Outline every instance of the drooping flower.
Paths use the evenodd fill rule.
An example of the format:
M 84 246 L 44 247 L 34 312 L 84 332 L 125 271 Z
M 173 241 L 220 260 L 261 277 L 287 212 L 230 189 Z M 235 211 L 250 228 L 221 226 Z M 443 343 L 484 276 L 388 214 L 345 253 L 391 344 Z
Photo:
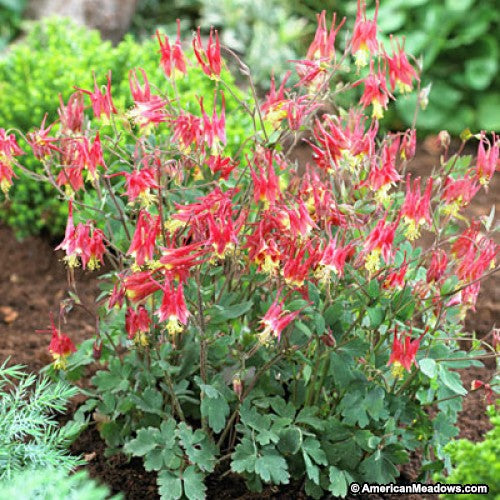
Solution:
M 99 118 L 103 113 L 107 119 L 110 119 L 111 114 L 116 114 L 117 110 L 113 103 L 111 93 L 111 70 L 107 76 L 107 84 L 105 89 L 103 92 L 98 86 L 95 75 L 93 73 L 94 81 L 94 91 L 91 91 L 75 87 L 78 90 L 88 95 L 89 95 L 95 117 Z
M 416 129 L 409 129 L 403 134 L 403 139 L 401 143 L 400 154 L 402 159 L 407 161 L 411 160 L 415 156 L 416 148 Z
M 264 203 L 264 207 L 268 208 L 276 202 L 280 194 L 278 178 L 274 169 L 274 153 L 270 150 L 265 150 L 263 154 L 255 153 L 253 159 L 254 164 L 257 168 L 257 173 L 251 166 L 250 168 L 253 184 L 253 191 L 254 199 L 257 204 L 260 200 Z M 250 159 L 246 161 L 250 163 Z
M 154 269 L 153 271 L 144 271 L 136 272 L 124 278 L 123 288 L 127 297 L 133 302 L 139 302 L 146 298 L 155 292 L 161 289 L 161 285 L 153 278 Z
M 495 396 L 495 393 L 489 383 L 486 383 L 480 380 L 475 379 L 471 383 L 471 390 L 476 391 L 474 390 L 484 389 L 486 399 L 488 404 L 493 404 Z
M 197 33 L 193 39 L 193 47 L 195 55 L 204 73 L 211 78 L 216 79 L 220 78 L 222 66 L 220 51 L 220 45 L 218 33 L 216 29 L 214 37 L 214 31 L 211 27 L 206 50 L 203 47 L 201 39 L 200 28 L 198 28 Z
M 345 22 L 345 17 L 335 29 L 336 17 L 336 13 L 333 14 L 331 26 L 329 32 L 326 23 L 326 12 L 324 9 L 321 14 L 317 14 L 317 19 L 318 25 L 315 36 L 308 49 L 306 56 L 307 59 L 312 60 L 317 59 L 328 62 L 335 57 L 335 48 L 334 46 L 337 33 Z
M 6 133 L 5 129 L 0 128 L 0 188 L 6 196 L 12 184 L 12 178 L 15 177 L 12 166 L 14 161 L 14 157 L 24 154 L 18 145 L 14 135 Z
M 183 331 L 183 325 L 187 324 L 189 313 L 185 304 L 184 293 L 182 284 L 178 285 L 176 290 L 172 283 L 167 283 L 161 287 L 163 294 L 162 302 L 159 308 L 156 312 L 160 322 L 167 321 L 166 328 L 169 334 L 172 335 Z
M 272 336 L 276 337 L 280 340 L 282 332 L 300 313 L 300 310 L 291 312 L 284 310 L 284 300 L 279 301 L 281 291 L 279 290 L 274 301 L 264 316 L 260 321 L 261 326 L 264 327 L 262 331 L 258 333 L 258 337 L 259 341 L 262 345 L 266 345 L 270 343 Z
M 415 70 L 409 62 L 406 54 L 404 50 L 404 41 L 401 46 L 398 40 L 394 43 L 393 37 L 391 35 L 391 43 L 393 50 L 393 54 L 392 58 L 385 54 L 385 58 L 388 64 L 389 78 L 392 92 L 397 87 L 400 93 L 403 94 L 411 91 L 413 87 L 413 79 L 418 80 L 418 76 Z
M 378 0 L 376 2 L 375 14 L 373 20 L 367 20 L 366 15 L 366 5 L 365 0 L 358 0 L 357 14 L 351 42 L 351 51 L 355 58 L 355 63 L 358 69 L 367 65 L 371 55 L 376 55 L 378 51 L 377 30 L 377 20 L 379 3 Z
M 289 99 L 285 98 L 285 91 L 290 90 L 285 87 L 287 81 L 291 74 L 291 71 L 287 71 L 280 85 L 278 90 L 276 90 L 276 86 L 274 74 L 271 77 L 270 89 L 265 100 L 261 106 L 261 112 L 264 119 L 270 123 L 274 129 L 278 128 L 282 120 L 287 117 Z
M 403 370 L 410 372 L 413 364 L 418 368 L 418 364 L 415 358 L 419 348 L 421 340 L 426 332 L 425 332 L 419 337 L 411 341 L 411 328 L 408 335 L 406 334 L 401 334 L 398 338 L 397 327 L 395 329 L 392 350 L 388 363 L 388 366 L 392 364 L 392 372 L 395 378 L 401 378 L 403 374 Z
M 158 237 L 160 230 L 160 220 L 158 216 L 152 215 L 141 209 L 137 222 L 134 234 L 130 247 L 127 252 L 128 254 L 134 256 L 136 266 L 141 266 L 145 263 L 152 260 L 156 246 L 156 238 Z
M 46 113 L 39 128 L 33 132 L 29 132 L 27 135 L 27 140 L 35 157 L 40 160 L 51 154 L 52 151 L 59 151 L 59 148 L 52 143 L 59 141 L 57 138 L 49 135 L 54 124 L 50 124 L 46 129 L 45 124 L 48 116 Z
M 79 91 L 74 93 L 69 97 L 67 105 L 64 105 L 61 94 L 59 94 L 60 107 L 59 107 L 58 112 L 60 120 L 62 133 L 67 134 L 78 133 L 82 130 L 84 115 L 84 101 L 82 93 Z
M 426 223 L 430 225 L 432 221 L 430 217 L 430 201 L 433 182 L 432 178 L 429 178 L 424 194 L 421 194 L 420 183 L 420 177 L 415 180 L 412 189 L 409 173 L 406 180 L 407 191 L 405 200 L 401 209 L 401 215 L 407 226 L 405 235 L 411 242 L 420 236 L 420 226 Z
M 166 76 L 169 78 L 173 75 L 174 79 L 178 75 L 183 75 L 187 74 L 186 63 L 185 57 L 182 49 L 180 37 L 180 20 L 177 18 L 177 37 L 175 42 L 171 46 L 168 36 L 164 35 L 163 40 L 158 30 L 156 33 L 160 48 L 160 52 L 161 56 L 160 60 L 160 64 Z
M 384 144 L 381 151 L 380 168 L 379 165 L 379 159 L 375 156 L 372 157 L 371 167 L 368 177 L 368 184 L 375 193 L 375 198 L 379 204 L 383 204 L 388 201 L 388 192 L 391 186 L 398 182 L 401 178 L 396 168 L 396 159 L 399 148 L 400 137 L 397 136 L 392 138 L 390 142 Z
M 468 205 L 477 192 L 480 188 L 475 179 L 467 176 L 456 180 L 449 176 L 448 176 L 444 183 L 443 199 L 445 203 L 442 209 L 444 214 L 449 215 L 452 217 L 458 217 L 460 209 L 461 209 Z
M 315 272 L 315 278 L 326 281 L 330 278 L 331 271 L 341 278 L 344 272 L 344 268 L 346 261 L 354 252 L 354 246 L 350 244 L 343 246 L 337 244 L 337 234 L 334 239 L 329 242 L 321 253 Z
M 141 169 L 135 169 L 131 172 L 121 172 L 121 174 L 125 176 L 126 182 L 126 196 L 128 197 L 129 203 L 133 203 L 137 199 L 139 199 L 142 206 L 148 208 L 155 199 L 155 195 L 150 192 L 153 190 L 160 189 L 155 177 L 155 172 L 153 168 L 146 167 Z
M 370 63 L 370 72 L 367 77 L 357 82 L 358 85 L 361 81 L 364 85 L 364 91 L 359 103 L 365 108 L 372 106 L 372 117 L 378 120 L 382 118 L 384 114 L 383 110 L 387 110 L 389 99 L 391 96 L 387 87 L 385 74 L 380 68 L 375 73 L 373 59 Z
M 378 221 L 375 227 L 371 232 L 365 242 L 361 255 L 364 256 L 365 267 L 371 275 L 380 269 L 380 257 L 384 259 L 385 264 L 389 264 L 393 254 L 393 242 L 396 229 L 399 223 L 399 219 L 391 223 L 386 222 L 386 218 L 385 218 Z
M 58 370 L 67 368 L 67 357 L 77 350 L 68 336 L 60 331 L 55 325 L 52 315 L 50 317 L 51 323 L 50 330 L 37 330 L 38 333 L 52 333 L 51 341 L 49 345 L 49 351 L 53 358 L 54 368 Z
M 443 276 L 446 270 L 448 262 L 448 258 L 446 252 L 442 249 L 438 249 L 433 251 L 430 264 L 426 275 L 426 279 L 427 283 L 438 282 Z
M 93 270 L 98 269 L 100 265 L 104 263 L 103 257 L 105 252 L 104 239 L 104 234 L 99 228 L 94 228 L 89 241 L 88 261 L 83 261 L 82 257 L 82 264 L 84 269 L 88 265 L 89 270 Z
M 406 274 L 408 270 L 409 265 L 406 259 L 406 253 L 404 259 L 401 265 L 397 268 L 390 271 L 387 276 L 383 281 L 382 288 L 389 289 L 393 289 L 397 288 L 401 289 L 404 287 Z
M 68 210 L 68 216 L 64 240 L 54 249 L 57 250 L 61 249 L 65 251 L 66 255 L 64 258 L 70 268 L 78 267 L 79 263 L 78 258 L 89 251 L 88 247 L 89 235 L 88 227 L 80 223 L 75 228 L 73 220 L 73 206 L 72 201 L 69 201 Z
M 151 323 L 151 319 L 148 312 L 145 307 L 141 305 L 136 311 L 131 307 L 128 308 L 125 316 L 125 328 L 129 339 L 143 346 L 149 345 L 148 339 L 146 335 L 150 328 Z
M 494 133 L 493 135 L 491 143 L 485 139 L 485 134 L 482 132 L 480 141 L 479 141 L 477 157 L 475 169 L 475 174 L 477 179 L 481 185 L 486 186 L 488 185 L 493 175 L 499 164 L 499 149 L 498 138 Z M 488 142 L 488 148 L 485 150 L 484 143 Z
M 225 99 L 224 94 L 221 90 L 221 97 L 222 101 L 221 108 L 220 117 L 217 116 L 216 105 L 217 92 L 214 92 L 214 100 L 212 118 L 207 115 L 204 109 L 203 102 L 203 98 L 200 98 L 200 106 L 202 114 L 202 129 L 204 138 L 212 154 L 217 154 L 219 151 L 219 140 L 224 146 L 226 143 L 225 116 Z

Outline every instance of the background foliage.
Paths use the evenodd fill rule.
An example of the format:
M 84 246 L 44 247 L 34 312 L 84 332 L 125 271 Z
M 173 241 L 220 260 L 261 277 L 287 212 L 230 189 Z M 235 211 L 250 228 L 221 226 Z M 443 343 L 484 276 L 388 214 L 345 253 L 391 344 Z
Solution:
M 0 50 L 4 49 L 7 44 L 18 34 L 21 22 L 21 17 L 26 4 L 26 0 L 0 0 Z
M 436 2 L 429 0 L 381 0 L 379 23 L 381 38 L 389 47 L 388 33 L 406 37 L 406 47 L 409 53 L 423 57 L 423 86 L 433 83 L 428 110 L 420 115 L 418 125 L 421 132 L 436 132 L 445 129 L 458 135 L 466 126 L 473 130 L 500 130 L 500 78 L 498 70 L 500 43 L 497 33 L 500 29 L 500 11 L 495 0 L 447 0 Z M 348 28 L 352 27 L 357 5 L 356 1 L 319 0 L 274 0 L 270 2 L 257 2 L 249 0 L 226 0 L 219 2 L 212 0 L 177 0 L 176 9 L 169 11 L 166 3 L 159 0 L 147 0 L 140 3 L 134 24 L 152 27 L 156 23 L 173 23 L 176 17 L 186 12 L 195 23 L 185 28 L 192 28 L 199 24 L 207 28 L 212 24 L 221 30 L 224 42 L 241 53 L 251 68 L 260 87 L 267 88 L 271 69 L 281 70 L 288 59 L 296 59 L 313 37 L 313 29 L 305 30 L 300 18 L 307 18 L 309 27 L 313 26 L 316 14 L 324 9 L 348 16 Z M 411 124 L 416 96 L 398 101 L 397 108 L 385 122 L 388 128 L 404 128 Z M 374 2 L 368 1 L 368 17 L 373 16 Z

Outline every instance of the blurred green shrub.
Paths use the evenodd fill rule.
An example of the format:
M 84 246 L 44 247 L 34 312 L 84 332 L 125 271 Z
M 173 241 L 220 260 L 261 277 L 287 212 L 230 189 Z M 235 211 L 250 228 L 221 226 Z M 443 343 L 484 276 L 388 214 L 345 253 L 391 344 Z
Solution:
M 450 456 L 452 467 L 450 474 L 446 477 L 441 473 L 435 475 L 434 480 L 447 484 L 487 484 L 489 488 L 489 494 L 488 498 L 496 500 L 500 499 L 500 463 L 498 459 L 500 455 L 500 416 L 492 404 L 489 408 L 489 414 L 494 428 L 487 433 L 483 441 L 476 443 L 463 439 L 452 441 L 446 445 L 445 450 Z M 485 495 L 473 494 L 466 497 L 474 500 L 482 499 Z M 457 495 L 446 494 L 441 497 L 445 499 L 455 499 Z
M 13 128 L 24 130 L 40 126 L 44 113 L 48 112 L 47 125 L 57 119 L 58 93 L 66 103 L 76 84 L 82 88 L 93 88 L 92 71 L 95 71 L 98 83 L 104 83 L 108 70 L 112 70 L 112 91 L 114 102 L 122 108 L 132 104 L 128 79 L 128 68 L 141 67 L 145 69 L 152 85 L 173 98 L 175 92 L 168 84 L 160 67 L 157 41 L 152 39 L 137 44 L 131 36 L 127 36 L 118 46 L 114 47 L 107 41 L 102 41 L 98 32 L 74 25 L 67 20 L 53 19 L 35 25 L 24 41 L 13 46 L 0 60 L 0 127 L 7 129 Z M 46 184 L 21 176 L 14 184 L 9 195 L 10 199 L 0 203 L 0 218 L 6 221 L 20 237 L 45 231 L 53 236 L 58 236 L 64 232 L 67 214 L 66 204 L 61 203 L 56 192 Z M 204 77 L 201 70 L 196 67 L 189 67 L 189 84 L 182 79 L 177 81 L 177 89 L 182 103 L 196 102 L 195 95 L 205 97 L 207 104 L 211 102 L 216 83 Z M 226 96 L 227 119 L 229 135 L 228 144 L 235 148 L 239 147 L 239 140 L 248 124 L 248 118 L 235 111 L 238 107 L 233 97 Z M 32 171 L 40 171 L 39 163 L 31 154 L 20 157 L 21 163 Z M 224 72 L 223 77 L 227 82 L 231 79 L 229 73 Z M 193 114 L 199 109 L 192 109 Z
M 6 45 L 18 34 L 20 26 L 22 14 L 26 5 L 26 0 L 0 0 L 0 50 L 3 50 Z
M 0 500 L 14 499 L 33 500 L 103 500 L 107 499 L 118 500 L 124 497 L 119 495 L 111 497 L 107 487 L 98 485 L 95 481 L 90 479 L 85 471 L 80 471 L 74 474 L 70 475 L 65 471 L 59 469 L 52 468 L 48 469 L 40 469 L 28 470 L 14 474 L 11 480 L 0 483 Z

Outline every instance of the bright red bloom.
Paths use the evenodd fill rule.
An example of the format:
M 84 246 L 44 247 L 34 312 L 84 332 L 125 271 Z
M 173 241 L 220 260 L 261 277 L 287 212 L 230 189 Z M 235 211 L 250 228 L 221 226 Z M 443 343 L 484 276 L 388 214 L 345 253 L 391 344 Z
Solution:
M 58 141 L 58 139 L 54 137 L 50 137 L 49 135 L 54 124 L 52 124 L 45 128 L 45 123 L 48 115 L 45 114 L 40 126 L 41 127 L 34 132 L 27 133 L 27 140 L 36 158 L 40 160 L 51 154 L 52 151 L 59 151 L 59 148 L 51 144 Z
M 407 188 L 406 197 L 400 212 L 403 219 L 407 225 L 407 229 L 405 233 L 406 237 L 411 241 L 419 237 L 420 233 L 420 226 L 426 223 L 431 225 L 430 208 L 430 201 L 433 182 L 432 177 L 427 181 L 427 185 L 424 194 L 421 194 L 420 181 L 420 177 L 415 180 L 412 188 L 409 174 L 408 173 L 406 181 Z
M 391 44 L 393 48 L 393 54 L 392 58 L 385 54 L 385 58 L 388 64 L 389 70 L 389 79 L 392 91 L 394 91 L 397 85 L 399 92 L 403 94 L 411 91 L 413 87 L 413 81 L 414 79 L 418 80 L 418 76 L 415 70 L 409 62 L 404 50 L 404 42 L 401 46 L 399 42 L 393 43 L 393 38 L 391 35 Z
M 188 320 L 189 312 L 186 307 L 184 296 L 183 288 L 182 284 L 178 284 L 177 291 L 171 283 L 168 283 L 161 287 L 163 294 L 162 302 L 160 307 L 156 312 L 160 322 L 168 321 L 167 322 L 166 328 L 169 334 L 173 335 L 183 331 L 181 324 L 185 326 Z
M 382 286 L 386 289 L 403 288 L 405 283 L 405 277 L 409 266 L 406 260 L 406 254 L 403 261 L 403 262 L 399 268 L 390 271 L 387 276 L 384 280 Z
M 453 216 L 451 217 L 456 217 L 460 209 L 468 205 L 477 192 L 480 188 L 475 179 L 473 179 L 467 176 L 460 179 L 456 180 L 448 176 L 445 181 L 444 184 L 443 198 L 446 204 L 443 210 L 444 213 Z
M 492 141 L 490 144 L 485 138 L 485 134 L 482 132 L 478 148 L 475 172 L 477 179 L 481 185 L 487 186 L 497 168 L 499 160 L 499 148 L 497 135 L 493 134 Z M 489 143 L 487 151 L 484 146 L 485 142 Z
M 405 133 L 401 145 L 400 152 L 402 160 L 411 160 L 415 156 L 416 148 L 416 129 L 408 129 Z
M 142 271 L 131 274 L 124 279 L 124 287 L 126 295 L 132 302 L 139 302 L 155 292 L 161 289 L 161 285 L 152 277 L 154 272 L 155 271 Z
M 60 93 L 59 96 L 60 105 L 58 112 L 60 118 L 61 130 L 64 134 L 81 133 L 84 116 L 84 100 L 81 92 L 75 92 L 70 97 L 66 106 L 65 106 Z
M 24 154 L 18 145 L 14 135 L 12 134 L 6 134 L 5 129 L 0 128 L 0 189 L 7 195 L 9 189 L 12 184 L 12 178 L 16 176 L 13 171 L 12 166 L 14 160 L 14 156 L 18 156 Z
M 344 273 L 344 268 L 346 260 L 354 253 L 354 245 L 350 244 L 344 247 L 337 244 L 337 234 L 334 239 L 330 241 L 322 252 L 317 264 L 317 268 L 315 272 L 315 277 L 325 277 L 325 270 L 328 277 L 332 271 L 341 278 Z
M 273 163 L 274 155 L 271 150 L 265 150 L 263 154 L 257 153 L 254 154 L 253 160 L 258 171 L 258 175 L 251 166 L 250 171 L 252 177 L 254 193 L 254 199 L 256 203 L 263 201 L 266 208 L 275 204 L 281 193 L 279 187 L 278 177 L 275 172 Z M 250 163 L 250 160 L 246 160 Z
M 94 81 L 94 92 L 76 87 L 76 89 L 88 95 L 89 95 L 95 117 L 98 118 L 103 114 L 109 119 L 112 113 L 116 115 L 117 111 L 113 103 L 111 93 L 111 70 L 107 76 L 107 84 L 105 89 L 103 92 L 98 86 L 95 75 L 93 73 Z
M 206 261 L 206 259 L 199 259 L 208 252 L 204 249 L 200 249 L 203 243 L 192 243 L 194 244 L 183 245 L 177 248 L 173 247 L 166 248 L 162 247 L 162 255 L 160 258 L 160 263 L 164 264 L 165 274 L 172 279 L 176 279 L 180 282 L 185 281 L 191 268 Z
M 320 60 L 328 62 L 335 57 L 335 47 L 334 47 L 336 36 L 346 19 L 343 19 L 335 29 L 336 13 L 333 14 L 332 21 L 329 32 L 326 25 L 326 12 L 324 9 L 321 14 L 317 14 L 318 27 L 317 28 L 314 39 L 311 44 L 307 52 L 306 58 L 310 60 L 320 59 Z
M 203 128 L 202 121 L 199 117 L 192 114 L 181 111 L 178 116 L 177 116 L 170 121 L 173 131 L 173 139 L 179 143 L 182 150 L 188 150 L 192 145 L 201 146 L 204 134 L 203 133 Z
M 425 334 L 425 332 L 419 337 L 411 341 L 411 329 L 408 335 L 402 334 L 398 339 L 397 331 L 397 327 L 395 328 L 392 350 L 388 363 L 388 365 L 393 364 L 393 373 L 398 378 L 402 376 L 402 370 L 404 369 L 410 372 L 413 364 L 418 367 L 416 359 L 416 355 L 419 348 L 421 340 Z
M 458 237 L 453 244 L 451 249 L 453 254 L 458 258 L 462 258 L 470 251 L 471 247 L 474 247 L 481 239 L 480 230 L 480 222 L 476 220 L 473 220 L 468 228 L 465 229 Z
M 155 178 L 155 172 L 153 168 L 144 168 L 133 170 L 131 173 L 125 172 L 120 173 L 126 177 L 126 195 L 128 198 L 130 203 L 134 202 L 138 197 L 144 206 L 148 207 L 155 196 L 151 194 L 151 190 L 159 189 L 159 186 Z
M 201 39 L 200 28 L 198 28 L 196 36 L 193 39 L 193 47 L 195 55 L 204 73 L 208 75 L 211 78 L 219 79 L 222 67 L 220 51 L 220 44 L 217 30 L 215 30 L 215 38 L 214 35 L 214 31 L 211 27 L 209 37 L 206 51 L 205 49 L 204 51 Z
M 270 89 L 265 100 L 261 106 L 261 110 L 263 117 L 273 125 L 273 128 L 277 128 L 283 119 L 287 117 L 289 100 L 285 98 L 285 91 L 290 90 L 285 87 L 287 81 L 291 74 L 291 71 L 287 71 L 279 87 L 278 91 L 276 91 L 276 87 L 274 73 L 271 77 Z
M 56 327 L 51 314 L 50 318 L 51 322 L 50 330 L 37 330 L 38 333 L 52 333 L 52 337 L 49 346 L 49 351 L 54 360 L 54 369 L 65 369 L 67 365 L 67 357 L 72 353 L 77 351 L 73 343 L 69 337 L 56 328 Z
M 385 218 L 378 221 L 374 229 L 372 230 L 364 244 L 364 248 L 360 255 L 364 256 L 366 269 L 371 273 L 372 273 L 380 269 L 380 259 L 381 255 L 386 264 L 389 264 L 393 254 L 393 249 L 392 247 L 396 229 L 399 223 L 399 219 L 392 223 L 387 223 Z
M 286 248 L 282 251 L 282 258 L 285 263 L 282 270 L 283 277 L 288 285 L 295 287 L 301 287 L 308 276 L 311 270 L 315 268 L 320 255 L 316 249 L 308 242 L 297 249 L 295 242 L 290 242 Z M 306 258 L 306 252 L 308 255 Z
M 127 114 L 141 127 L 145 127 L 151 124 L 157 125 L 157 124 L 168 120 L 168 115 L 165 110 L 166 101 L 159 96 L 151 94 L 150 86 L 145 71 L 140 67 L 144 83 L 142 87 L 138 81 L 136 70 L 131 70 L 129 74 L 129 81 L 131 92 L 136 106 Z
M 289 312 L 283 309 L 284 301 L 279 302 L 279 298 L 281 291 L 278 291 L 277 295 L 274 301 L 271 305 L 269 309 L 260 322 L 260 324 L 264 327 L 263 331 L 258 334 L 259 342 L 264 345 L 270 342 L 271 335 L 276 336 L 279 341 L 283 330 L 299 315 L 301 311 Z
M 116 282 L 114 286 L 109 298 L 108 305 L 108 309 L 110 310 L 116 306 L 120 309 L 123 305 L 125 294 L 125 290 L 121 283 L 122 282 Z
M 152 260 L 156 246 L 156 239 L 160 232 L 160 220 L 159 216 L 152 215 L 144 210 L 141 210 L 137 221 L 136 227 L 132 241 L 127 253 L 135 258 L 135 262 L 137 266 L 141 266 Z
M 160 64 L 166 76 L 169 78 L 174 74 L 174 78 L 177 71 L 182 74 L 187 74 L 186 61 L 182 49 L 180 37 L 180 20 L 177 18 L 177 37 L 175 42 L 171 47 L 168 36 L 164 35 L 163 41 L 158 30 L 156 33 L 160 48 L 161 59 L 160 60 Z
M 104 233 L 100 229 L 94 228 L 88 245 L 88 260 L 82 257 L 82 265 L 85 270 L 88 262 L 88 269 L 93 270 L 99 268 L 101 264 L 105 263 L 103 257 L 105 252 L 104 239 Z
M 377 29 L 377 20 L 379 3 L 378 0 L 376 2 L 375 14 L 373 20 L 367 20 L 366 15 L 366 5 L 365 0 L 358 0 L 357 14 L 351 42 L 351 53 L 354 55 L 357 67 L 362 67 L 367 64 L 370 54 L 374 55 L 378 52 Z
M 220 91 L 222 100 L 220 117 L 217 116 L 216 105 L 216 92 L 214 92 L 214 100 L 212 118 L 209 118 L 204 109 L 203 102 L 203 98 L 200 98 L 200 106 L 202 114 L 202 118 L 204 139 L 212 152 L 218 151 L 218 139 L 224 146 L 226 143 L 225 118 L 225 101 L 224 92 Z
M 372 190 L 376 192 L 376 198 L 379 203 L 385 202 L 387 198 L 387 193 L 393 183 L 398 182 L 401 178 L 396 169 L 396 159 L 399 148 L 400 137 L 393 137 L 390 143 L 384 143 L 381 153 L 381 164 L 379 169 L 378 163 L 378 159 L 375 155 L 373 157 L 368 178 L 368 184 Z
M 377 72 L 375 72 L 374 68 L 373 59 L 370 63 L 370 72 L 368 76 L 355 84 L 364 83 L 364 91 L 359 103 L 365 108 L 372 105 L 372 117 L 376 119 L 380 119 L 384 116 L 383 109 L 387 110 L 390 94 L 386 84 L 386 76 L 379 68 Z
M 477 390 L 483 388 L 485 392 L 485 396 L 488 404 L 493 404 L 495 396 L 495 394 L 490 384 L 489 384 L 477 379 L 472 381 L 471 386 L 471 390 Z
M 230 157 L 224 157 L 220 155 L 210 155 L 206 160 L 206 164 L 209 166 L 210 170 L 214 175 L 218 172 L 220 172 L 220 178 L 227 180 L 231 172 L 238 166 L 239 162 L 234 160 Z
M 83 253 L 88 251 L 88 241 L 89 237 L 88 232 L 88 227 L 80 223 L 75 229 L 73 218 L 73 208 L 72 201 L 69 201 L 68 208 L 68 216 L 64 240 L 54 249 L 56 250 L 63 249 L 66 254 L 65 260 L 66 260 L 70 268 L 77 267 L 78 265 L 78 258 L 82 256 Z
M 432 253 L 431 262 L 427 271 L 426 279 L 427 283 L 438 282 L 443 276 L 446 270 L 448 262 L 448 258 L 446 252 L 442 249 L 437 249 Z
M 131 307 L 128 308 L 125 316 L 125 327 L 129 340 L 134 340 L 144 346 L 148 344 L 148 340 L 145 334 L 149 331 L 152 322 L 145 307 L 141 305 L 136 311 Z

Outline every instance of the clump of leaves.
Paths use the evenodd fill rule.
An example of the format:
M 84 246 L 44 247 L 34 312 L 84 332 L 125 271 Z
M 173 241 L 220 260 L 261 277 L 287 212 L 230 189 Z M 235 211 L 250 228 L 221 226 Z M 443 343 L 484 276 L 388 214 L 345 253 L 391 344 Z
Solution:
M 0 480 L 9 479 L 16 472 L 31 468 L 53 467 L 68 471 L 82 463 L 79 458 L 69 455 L 68 448 L 82 427 L 71 421 L 61 428 L 55 417 L 56 412 L 64 412 L 71 398 L 78 393 L 78 389 L 62 381 L 55 383 L 46 378 L 39 379 L 33 374 L 26 374 L 21 365 L 7 366 L 7 360 L 0 368 Z
M 466 439 L 454 440 L 446 445 L 445 450 L 449 455 L 451 466 L 449 474 L 445 475 L 441 473 L 435 475 L 434 480 L 446 484 L 459 484 L 463 485 L 480 484 L 488 485 L 490 497 L 498 500 L 500 496 L 500 465 L 498 459 L 500 455 L 500 417 L 496 406 L 490 404 L 488 411 L 493 429 L 486 433 L 484 440 L 476 443 Z M 484 495 L 471 494 L 467 496 L 474 500 L 484 499 Z M 445 499 L 452 499 L 455 495 L 441 495 Z

